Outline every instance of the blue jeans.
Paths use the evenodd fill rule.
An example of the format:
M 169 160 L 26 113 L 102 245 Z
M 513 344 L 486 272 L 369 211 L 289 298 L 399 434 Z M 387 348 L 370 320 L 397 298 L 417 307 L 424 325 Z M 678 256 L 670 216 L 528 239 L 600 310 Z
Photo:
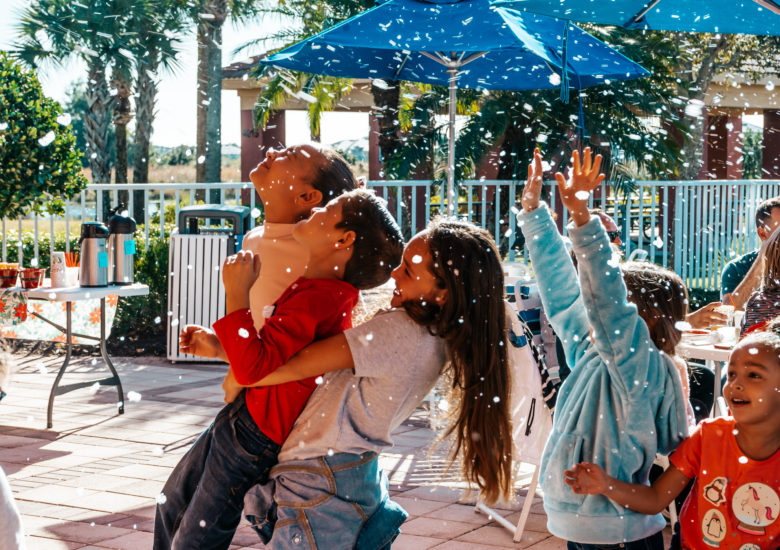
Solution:
M 215 550 L 228 548 L 241 518 L 244 496 L 253 485 L 267 481 L 269 470 L 276 464 L 280 446 L 261 432 L 249 414 L 243 392 L 236 400 L 222 409 L 211 426 L 203 432 L 177 465 L 165 484 L 156 509 L 154 540 L 154 550 L 181 549 Z
M 665 550 L 664 545 L 662 532 L 658 532 L 643 539 L 616 544 L 584 544 L 573 542 L 567 542 L 567 550 Z

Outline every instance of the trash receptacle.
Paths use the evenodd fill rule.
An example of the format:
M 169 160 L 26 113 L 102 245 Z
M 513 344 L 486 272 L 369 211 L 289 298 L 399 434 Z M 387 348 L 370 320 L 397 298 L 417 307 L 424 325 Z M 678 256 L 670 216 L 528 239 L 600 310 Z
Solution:
M 248 207 L 228 205 L 196 205 L 179 209 L 178 228 L 171 237 L 169 253 L 168 280 L 167 358 L 172 361 L 218 361 L 179 352 L 179 332 L 184 325 L 195 324 L 209 327 L 225 313 L 225 294 L 221 279 L 221 266 L 226 258 L 240 249 L 244 234 L 249 230 L 250 211 Z M 200 223 L 208 220 L 221 222 L 219 226 Z

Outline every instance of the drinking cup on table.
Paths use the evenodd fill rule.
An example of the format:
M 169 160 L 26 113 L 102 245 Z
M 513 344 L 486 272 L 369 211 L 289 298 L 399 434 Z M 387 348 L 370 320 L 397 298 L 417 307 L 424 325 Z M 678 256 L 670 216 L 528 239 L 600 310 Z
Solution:
M 22 287 L 26 289 L 37 289 L 42 285 L 45 274 L 45 268 L 26 268 L 21 270 L 20 275 Z
M 734 327 L 734 317 L 735 309 L 733 305 L 729 305 L 723 304 L 713 310 L 727 317 L 725 323 L 721 325 L 711 325 L 710 329 L 717 330 L 723 327 Z

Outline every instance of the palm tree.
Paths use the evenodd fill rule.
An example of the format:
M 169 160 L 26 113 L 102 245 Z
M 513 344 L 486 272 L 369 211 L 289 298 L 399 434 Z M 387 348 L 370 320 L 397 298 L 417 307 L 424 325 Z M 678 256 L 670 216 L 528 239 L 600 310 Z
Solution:
M 109 128 L 114 100 L 108 89 L 107 74 L 120 54 L 120 49 L 128 50 L 125 31 L 132 6 L 132 0 L 86 0 L 82 3 L 65 0 L 33 0 L 23 14 L 19 28 L 19 39 L 15 55 L 34 67 L 41 62 L 63 63 L 70 58 L 77 57 L 84 61 L 88 68 L 87 95 L 89 110 L 85 119 L 85 128 L 93 182 L 110 182 Z
M 186 28 L 186 0 L 147 0 L 139 3 L 141 8 L 134 19 L 136 38 L 133 49 L 135 64 L 136 114 L 133 183 L 148 183 L 149 149 L 155 113 L 156 96 L 158 91 L 156 79 L 161 69 L 170 71 L 180 66 L 176 60 L 178 40 L 176 37 Z
M 190 16 L 197 27 L 198 57 L 197 79 L 196 152 L 198 159 L 196 167 L 196 182 L 221 182 L 221 114 L 222 26 L 229 16 L 234 20 L 242 20 L 257 14 L 259 9 L 257 0 L 197 0 L 188 4 Z

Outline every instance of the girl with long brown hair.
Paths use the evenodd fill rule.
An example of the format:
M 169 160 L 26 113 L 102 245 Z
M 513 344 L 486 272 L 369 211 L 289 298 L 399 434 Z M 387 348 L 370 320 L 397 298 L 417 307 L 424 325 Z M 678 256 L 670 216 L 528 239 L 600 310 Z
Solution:
M 406 245 L 402 262 L 391 275 L 395 282 L 390 311 L 380 313 L 365 323 L 334 337 L 314 343 L 259 383 L 276 384 L 326 373 L 296 424 L 281 453 L 279 466 L 271 475 L 275 480 L 277 526 L 270 541 L 270 548 L 293 548 L 297 532 L 306 531 L 310 548 L 364 547 L 355 541 L 371 532 L 372 540 L 391 541 L 405 516 L 388 514 L 386 480 L 375 462 L 379 452 L 392 445 L 391 433 L 418 407 L 443 373 L 450 387 L 452 419 L 444 435 L 452 437 L 450 464 L 459 464 L 465 479 L 479 489 L 482 499 L 489 503 L 512 496 L 512 443 L 509 406 L 510 375 L 507 357 L 507 326 L 505 314 L 503 270 L 496 246 L 488 232 L 467 222 L 438 218 Z M 249 495 L 244 510 L 263 537 L 260 524 L 269 507 L 268 485 Z M 329 471 L 313 477 L 312 468 L 325 464 Z M 359 515 L 350 508 L 360 501 L 363 514 Z M 239 388 L 226 387 L 226 400 Z M 382 539 L 390 528 L 393 534 Z M 383 547 L 373 543 L 365 547 Z

